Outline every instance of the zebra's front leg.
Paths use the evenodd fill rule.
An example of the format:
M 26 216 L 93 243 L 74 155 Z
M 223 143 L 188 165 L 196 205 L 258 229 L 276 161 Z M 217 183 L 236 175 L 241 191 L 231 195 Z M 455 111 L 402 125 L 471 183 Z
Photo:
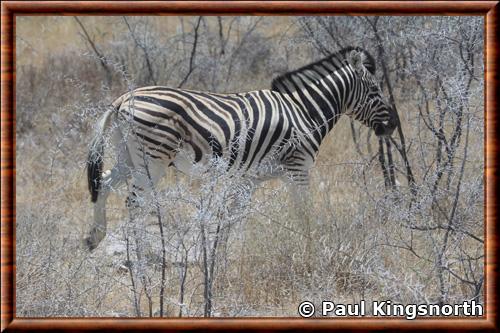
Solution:
M 304 213 L 311 208 L 312 201 L 309 184 L 309 173 L 308 169 L 303 171 L 299 171 L 289 172 L 287 175 L 286 183 L 295 208 L 299 210 L 302 213 Z
M 254 194 L 257 189 L 262 182 L 263 181 L 259 179 L 254 178 L 248 179 L 237 185 L 240 185 L 236 189 L 233 200 L 229 204 L 227 208 L 229 214 L 233 214 L 241 210 L 246 209 L 251 201 Z
M 126 236 L 127 243 L 131 241 L 135 246 L 135 254 L 138 260 L 136 264 L 140 271 L 145 271 L 140 267 L 144 267 L 148 259 L 155 259 L 157 255 L 155 254 L 153 245 L 149 239 L 146 221 L 152 211 L 155 215 L 160 214 L 160 200 L 155 186 L 164 175 L 164 169 L 162 164 L 155 164 L 151 163 L 147 167 L 141 166 L 132 173 L 132 178 L 129 187 L 129 195 L 126 201 L 126 205 L 129 211 L 129 222 L 126 229 Z
M 299 223 L 297 227 L 303 237 L 304 253 L 304 272 L 309 276 L 311 276 L 313 270 L 314 250 L 314 226 L 316 222 L 314 216 L 314 203 L 311 195 L 309 183 L 309 171 L 302 171 L 300 172 L 295 172 L 289 175 L 287 183 L 287 187 L 291 198 L 291 210 L 295 215 Z

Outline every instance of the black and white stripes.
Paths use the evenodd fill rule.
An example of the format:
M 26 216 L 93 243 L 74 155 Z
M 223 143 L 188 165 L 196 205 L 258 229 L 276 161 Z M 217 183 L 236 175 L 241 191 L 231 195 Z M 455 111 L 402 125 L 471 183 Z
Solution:
M 307 184 L 309 171 L 314 165 L 321 143 L 342 114 L 348 114 L 373 129 L 377 135 L 390 135 L 396 126 L 396 117 L 384 98 L 374 76 L 376 64 L 370 54 L 359 48 L 347 48 L 319 61 L 274 79 L 271 89 L 232 94 L 221 94 L 157 86 L 140 88 L 122 95 L 112 105 L 113 109 L 106 113 L 101 124 L 114 123 L 115 146 L 124 146 L 121 150 L 124 156 L 103 180 L 94 172 L 89 174 L 89 187 L 92 193 L 100 192 L 98 198 L 94 196 L 96 221 L 88 243 L 91 248 L 96 247 L 103 236 L 98 230 L 106 229 L 104 207 L 109 188 L 106 184 L 118 182 L 110 176 L 123 180 L 132 177 L 131 190 L 144 189 L 144 193 L 161 178 L 166 168 L 171 165 L 186 173 L 191 173 L 195 164 L 210 167 L 210 161 L 221 159 L 227 161 L 227 171 L 249 176 L 256 181 L 285 176 L 298 184 Z M 101 170 L 98 159 L 89 158 L 89 170 Z M 92 149 L 99 149 L 103 127 L 94 141 Z M 146 168 L 149 175 L 149 180 L 139 171 Z

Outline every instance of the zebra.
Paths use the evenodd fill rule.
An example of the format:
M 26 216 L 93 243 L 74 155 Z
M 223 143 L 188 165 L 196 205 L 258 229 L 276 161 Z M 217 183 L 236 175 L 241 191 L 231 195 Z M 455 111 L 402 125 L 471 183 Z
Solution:
M 126 93 L 115 100 L 104 114 L 96 127 L 96 134 L 90 146 L 87 162 L 88 185 L 94 207 L 94 222 L 89 235 L 85 240 L 89 249 L 94 250 L 106 234 L 105 203 L 111 189 L 127 181 L 129 189 L 128 205 L 131 210 L 141 205 L 136 198 L 145 198 L 164 175 L 167 167 L 172 166 L 184 173 L 191 174 L 194 166 L 205 166 L 210 169 L 210 160 L 223 158 L 227 161 L 227 173 L 237 169 L 243 175 L 256 167 L 268 165 L 249 178 L 256 183 L 273 178 L 280 178 L 297 185 L 307 187 L 309 183 L 309 172 L 314 165 L 322 141 L 344 113 L 372 129 L 377 136 L 390 136 L 398 124 L 397 114 L 384 96 L 375 76 L 376 70 L 375 61 L 372 55 L 360 47 L 348 47 L 310 64 L 277 77 L 272 82 L 271 89 L 225 94 L 155 86 L 142 87 Z M 113 168 L 103 173 L 104 131 L 111 132 L 112 143 L 116 148 L 118 159 Z

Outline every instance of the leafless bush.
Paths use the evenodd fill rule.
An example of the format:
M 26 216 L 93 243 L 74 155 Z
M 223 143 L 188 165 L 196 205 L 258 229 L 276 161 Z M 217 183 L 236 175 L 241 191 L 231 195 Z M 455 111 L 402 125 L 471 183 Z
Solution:
M 243 17 L 143 17 L 71 18 L 57 18 L 50 26 L 65 25 L 71 32 L 75 45 L 47 55 L 24 29 L 30 23 L 28 18 L 19 21 L 16 99 L 17 127 L 16 303 L 18 316 L 296 316 L 296 305 L 303 300 L 345 302 L 388 299 L 404 303 L 456 303 L 473 299 L 484 302 L 483 140 L 484 126 L 483 106 L 482 19 L 466 17 L 308 17 L 286 18 Z M 319 151 L 318 163 L 312 174 L 309 207 L 297 207 L 289 188 L 276 180 L 259 185 L 250 201 L 252 186 L 242 178 L 222 172 L 225 161 L 215 160 L 210 172 L 199 180 L 170 172 L 136 216 L 130 217 L 124 203 L 127 193 L 126 187 L 114 189 L 107 208 L 111 232 L 92 254 L 81 249 L 81 239 L 93 214 L 83 175 L 92 126 L 113 99 L 138 86 L 154 84 L 222 92 L 268 89 L 273 75 L 294 69 L 347 45 L 361 45 L 376 57 L 381 81 L 400 115 L 405 144 L 397 134 L 391 141 L 379 142 L 365 127 L 341 119 Z M 26 64 L 21 60 L 36 56 L 40 63 Z M 112 33 L 105 28 L 111 24 L 117 29 Z
M 298 20 L 305 34 L 311 37 L 318 52 L 327 52 L 325 45 L 337 44 L 342 45 L 362 37 L 377 51 L 378 61 L 386 88 L 395 106 L 409 110 L 406 128 L 414 126 L 417 132 L 404 131 L 411 134 L 407 150 L 402 142 L 391 141 L 401 156 L 408 155 L 417 176 L 416 180 L 405 166 L 406 160 L 399 167 L 392 159 L 392 155 L 388 155 L 389 171 L 391 167 L 400 175 L 411 176 L 415 183 L 408 177 L 411 193 L 399 186 L 386 196 L 380 197 L 369 195 L 375 207 L 395 207 L 377 213 L 382 220 L 397 221 L 400 225 L 400 232 L 383 242 L 383 246 L 389 246 L 409 253 L 420 264 L 428 265 L 428 278 L 438 286 L 437 290 L 429 290 L 425 298 L 442 303 L 481 298 L 484 275 L 483 264 L 483 223 L 472 216 L 482 216 L 483 199 L 476 194 L 483 191 L 482 171 L 483 165 L 482 156 L 477 160 L 469 160 L 471 148 L 482 151 L 482 141 L 472 143 L 469 136 L 471 131 L 483 134 L 483 105 L 481 99 L 475 100 L 475 96 L 482 96 L 483 86 L 482 42 L 483 38 L 481 20 L 455 17 L 429 18 L 365 17 L 354 20 L 318 17 L 310 19 L 302 18 Z M 379 149 L 379 156 L 387 186 L 388 178 L 383 149 Z M 362 154 L 356 131 L 353 126 L 353 136 L 357 145 L 358 153 Z M 344 32 L 348 40 L 339 37 L 338 31 Z M 395 184 L 396 178 L 393 173 L 390 183 Z M 473 181 L 464 186 L 464 178 Z M 469 198 L 476 198 L 475 203 L 471 205 Z

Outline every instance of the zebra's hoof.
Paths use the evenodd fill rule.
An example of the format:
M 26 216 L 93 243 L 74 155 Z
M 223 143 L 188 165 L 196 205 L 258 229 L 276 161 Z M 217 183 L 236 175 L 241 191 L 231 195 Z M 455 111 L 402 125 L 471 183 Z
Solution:
M 93 237 L 88 237 L 84 239 L 84 246 L 88 249 L 86 250 L 93 251 L 98 245 L 98 244 Z
M 100 243 L 104 238 L 106 234 L 106 233 L 105 229 L 97 227 L 95 227 L 90 230 L 89 237 L 88 237 L 84 239 L 84 243 L 88 249 L 89 251 L 93 251 Z

